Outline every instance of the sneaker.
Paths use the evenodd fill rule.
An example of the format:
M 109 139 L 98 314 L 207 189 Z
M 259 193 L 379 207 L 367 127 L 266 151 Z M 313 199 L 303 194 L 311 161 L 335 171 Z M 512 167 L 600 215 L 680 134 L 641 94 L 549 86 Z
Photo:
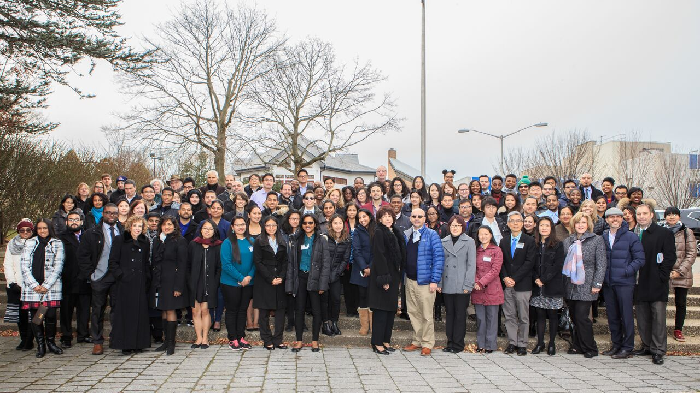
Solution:
M 245 350 L 250 349 L 253 347 L 244 339 L 242 337 L 239 341 L 240 348 Z
M 235 351 L 239 351 L 242 349 L 240 345 L 239 344 L 238 340 L 233 340 L 235 341 L 230 341 L 229 344 L 230 349 Z
M 681 342 L 685 342 L 686 340 L 681 330 L 674 330 L 674 332 L 673 336 L 675 340 Z

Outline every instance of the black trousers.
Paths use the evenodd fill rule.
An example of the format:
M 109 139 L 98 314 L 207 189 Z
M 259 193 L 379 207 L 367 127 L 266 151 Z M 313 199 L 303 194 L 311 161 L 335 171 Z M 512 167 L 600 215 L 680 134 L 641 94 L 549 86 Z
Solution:
M 286 310 L 290 311 L 286 313 L 287 317 L 287 321 L 288 326 L 295 326 L 295 311 L 296 309 L 295 296 L 291 294 L 286 294 L 287 298 L 287 305 Z
M 406 314 L 407 314 L 407 310 L 406 291 L 405 285 L 406 279 L 405 273 L 403 270 L 401 273 L 402 280 L 401 278 L 400 289 L 401 309 L 401 313 Z
M 350 315 L 357 314 L 358 302 L 358 290 L 356 285 L 350 283 L 350 272 L 348 271 L 343 275 L 341 276 L 340 281 L 342 285 L 344 301 L 346 308 L 346 313 Z
M 305 309 L 307 298 L 310 302 L 312 313 L 312 341 L 318 341 L 322 322 L 321 307 L 321 295 L 316 291 L 308 291 L 307 289 L 308 275 L 300 273 L 298 277 L 299 282 L 296 300 L 296 314 L 295 319 L 296 341 L 302 341 L 303 337 L 303 330 L 305 314 Z
M 229 341 L 234 341 L 245 337 L 245 330 L 248 306 L 253 293 L 253 287 L 249 285 L 244 287 L 233 286 L 222 284 L 220 286 L 224 298 L 225 308 L 225 322 Z M 268 331 L 269 329 L 269 320 L 268 322 Z M 261 336 L 262 334 L 262 326 L 261 328 Z
M 339 279 L 338 281 L 329 284 L 329 288 L 321 297 L 321 301 L 322 321 L 333 321 L 337 322 L 339 317 L 340 309 L 342 285 Z
M 259 309 L 259 326 L 260 336 L 265 346 L 272 346 L 270 345 L 278 346 L 282 344 L 283 340 L 285 313 L 285 308 L 274 310 Z M 270 326 L 270 312 L 275 310 L 274 323 L 274 335 L 272 332 Z
M 445 304 L 446 316 L 446 324 L 447 348 L 457 349 L 463 351 L 465 347 L 466 324 L 467 318 L 467 308 L 469 304 L 470 294 L 443 294 L 443 299 Z
M 103 330 L 104 322 L 104 313 L 108 300 L 110 305 L 110 322 L 112 322 L 115 308 L 116 290 L 115 280 L 109 272 L 100 280 L 91 282 L 92 294 L 91 303 L 90 326 L 90 331 L 92 338 L 94 344 L 104 344 Z
M 546 324 L 547 320 L 549 320 L 549 343 L 554 344 L 556 337 L 558 326 L 559 317 L 558 316 L 558 310 L 552 309 L 546 309 L 534 307 L 536 315 L 537 327 L 537 336 L 538 340 L 536 344 L 544 346 L 544 336 Z
M 81 341 L 89 337 L 89 332 L 88 328 L 90 315 L 91 294 L 68 294 L 64 293 L 60 307 L 60 317 L 61 341 L 71 343 L 73 335 L 72 323 L 74 312 L 76 310 L 76 322 L 77 338 Z
M 359 285 L 355 285 L 357 289 L 358 293 L 358 308 L 367 308 L 368 306 L 368 291 L 367 287 L 364 287 Z
M 574 348 L 582 352 L 598 352 L 597 344 L 594 339 L 592 320 L 588 317 L 590 312 L 593 301 L 587 301 L 567 300 L 574 329 L 572 339 Z
M 674 288 L 676 312 L 675 317 L 675 330 L 682 330 L 683 328 L 687 310 L 687 299 L 688 289 L 686 288 L 676 287 Z
M 378 346 L 383 346 L 386 342 L 388 345 L 391 341 L 395 315 L 395 311 L 389 311 L 373 309 L 372 333 L 371 338 L 371 344 Z

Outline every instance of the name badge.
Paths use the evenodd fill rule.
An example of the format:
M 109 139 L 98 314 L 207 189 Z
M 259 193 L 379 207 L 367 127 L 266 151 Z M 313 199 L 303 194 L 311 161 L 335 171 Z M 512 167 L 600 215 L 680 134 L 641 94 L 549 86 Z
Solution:
M 253 246 L 249 246 L 249 251 L 252 252 L 253 252 Z
M 310 247 L 306 245 L 302 245 L 301 248 L 301 250 L 306 250 Z
M 657 264 L 661 264 L 663 262 L 664 258 L 662 253 L 658 253 L 656 257 L 656 262 Z
M 516 249 L 520 249 L 524 248 L 524 243 L 517 243 L 516 245 Z
M 485 262 L 490 262 L 492 261 L 491 257 L 485 256 L 483 258 L 484 263 Z

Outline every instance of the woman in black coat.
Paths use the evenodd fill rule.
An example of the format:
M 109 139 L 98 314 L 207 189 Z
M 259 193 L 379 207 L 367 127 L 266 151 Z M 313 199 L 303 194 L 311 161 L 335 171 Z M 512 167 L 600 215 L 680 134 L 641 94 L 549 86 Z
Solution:
M 329 290 L 322 295 L 321 300 L 321 308 L 323 320 L 323 326 L 322 330 L 323 334 L 330 336 L 342 334 L 337 324 L 339 316 L 340 309 L 342 285 L 340 277 L 345 273 L 350 258 L 351 246 L 349 235 L 342 216 L 335 214 L 328 219 L 328 239 L 330 263 Z
M 115 307 L 110 338 L 110 348 L 121 349 L 123 354 L 128 354 L 132 352 L 140 352 L 145 348 L 150 347 L 150 324 L 148 308 L 148 282 L 150 278 L 149 258 L 150 250 L 150 243 L 143 233 L 147 224 L 143 218 L 138 216 L 132 216 L 126 222 L 123 234 L 115 237 L 111 248 L 109 260 L 109 268 L 116 280 L 115 303 L 120 307 Z
M 296 314 L 295 318 L 296 342 L 292 348 L 292 352 L 299 352 L 303 345 L 302 341 L 305 309 L 308 297 L 312 310 L 312 352 L 319 352 L 318 340 L 321 326 L 321 308 L 320 297 L 328 288 L 330 272 L 330 259 L 326 235 L 320 233 L 318 227 L 318 219 L 315 214 L 308 213 L 301 216 L 302 230 L 298 235 L 297 249 L 292 251 L 297 253 L 296 264 L 290 263 L 287 272 L 287 280 L 285 289 L 289 293 L 294 293 L 296 297 Z
M 196 237 L 189 245 L 188 260 L 188 280 L 189 306 L 193 308 L 193 322 L 197 339 L 191 348 L 208 349 L 208 332 L 211 326 L 211 317 L 210 310 L 217 307 L 220 277 L 221 273 L 220 248 L 219 231 L 216 224 L 210 219 L 206 219 L 201 226 L 201 236 Z
M 555 225 L 550 217 L 541 217 L 537 223 L 535 230 L 535 237 L 538 247 L 538 252 L 535 260 L 533 278 L 536 285 L 532 286 L 532 296 L 529 304 L 536 309 L 537 317 L 537 331 L 538 343 L 531 353 L 538 354 L 544 349 L 544 335 L 546 320 L 549 319 L 549 342 L 547 351 L 548 355 L 555 355 L 555 341 L 558 325 L 558 311 L 563 307 L 564 285 L 562 272 L 565 256 L 563 245 L 556 237 L 554 229 Z
M 156 350 L 166 350 L 167 356 L 174 353 L 177 324 L 176 310 L 184 308 L 188 306 L 187 285 L 187 271 L 188 243 L 181 235 L 176 218 L 165 215 L 159 225 L 160 235 L 154 242 L 153 259 L 153 269 L 154 275 L 151 287 L 151 306 L 162 311 L 163 316 L 166 320 L 165 343 Z
M 371 344 L 374 352 L 387 355 L 394 350 L 390 346 L 395 314 L 398 306 L 400 275 L 401 268 L 405 263 L 406 256 L 405 247 L 405 238 L 402 232 L 393 226 L 395 217 L 391 207 L 386 206 L 379 209 L 376 216 L 378 221 L 373 240 L 373 267 L 368 289 L 369 306 L 373 312 Z
M 262 224 L 264 231 L 256 240 L 253 245 L 253 259 L 255 266 L 255 284 L 253 288 L 253 307 L 259 309 L 260 317 L 259 321 L 260 335 L 266 349 L 270 350 L 288 348 L 283 343 L 285 312 L 287 300 L 283 280 L 286 276 L 288 265 L 288 254 L 285 240 L 281 235 L 276 219 L 272 215 L 264 218 Z M 269 321 L 271 311 L 275 312 L 275 333 L 271 332 Z

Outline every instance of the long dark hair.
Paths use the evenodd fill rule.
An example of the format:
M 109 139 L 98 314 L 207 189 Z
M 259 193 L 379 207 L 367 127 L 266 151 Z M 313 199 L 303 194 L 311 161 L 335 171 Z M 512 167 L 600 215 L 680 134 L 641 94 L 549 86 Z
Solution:
M 173 232 L 171 233 L 174 238 L 178 238 L 182 237 L 181 231 L 180 231 L 179 227 L 179 223 L 178 223 L 176 218 L 172 216 L 166 215 L 164 216 L 163 216 L 158 226 L 158 229 L 161 234 L 162 232 L 162 228 L 164 223 L 167 222 L 171 222 L 174 228 Z M 218 232 L 216 224 L 215 226 L 214 224 L 215 232 Z
M 390 198 L 396 193 L 394 190 L 394 182 L 399 181 L 401 185 L 401 192 L 400 196 L 403 198 L 407 196 L 408 195 L 410 191 L 406 184 L 404 180 L 399 177 L 396 177 L 391 180 L 391 186 L 390 191 L 388 197 Z
M 283 217 L 281 227 L 282 232 L 288 235 L 293 235 L 291 226 L 289 223 L 290 218 L 292 214 L 296 214 L 299 215 L 300 221 L 301 221 L 301 215 L 299 211 L 291 208 L 287 211 Z M 299 230 L 301 226 L 301 222 L 297 228 L 297 230 Z
M 432 204 L 432 196 L 430 195 L 430 191 L 433 186 L 437 188 L 439 193 L 438 198 L 438 205 L 442 199 L 442 187 L 437 183 L 433 183 L 428 186 L 428 198 L 425 200 L 426 204 Z
M 417 190 L 421 196 L 422 200 L 424 201 L 428 199 L 429 197 L 428 191 L 426 187 L 426 182 L 422 175 L 421 177 L 420 175 L 415 177 L 414 177 L 411 188 Z M 423 185 L 420 189 L 416 188 L 416 181 L 419 177 L 420 178 L 422 182 Z
M 42 223 L 46 224 L 48 228 L 49 234 L 48 238 L 51 239 L 56 237 L 56 235 L 54 227 L 50 220 L 46 218 L 39 218 L 34 225 L 33 234 L 34 237 L 38 236 L 38 223 Z
M 510 210 L 507 206 L 506 209 L 506 214 L 511 212 L 512 211 L 516 211 L 520 212 L 522 209 L 520 200 L 516 194 L 512 192 L 505 192 L 503 196 L 504 203 L 503 205 L 505 208 L 505 200 L 508 196 L 512 196 L 515 200 L 515 204 L 513 208 L 511 209 Z
M 68 194 L 64 195 L 60 202 L 58 209 L 59 211 L 63 211 L 67 213 L 69 211 L 65 211 L 63 205 L 70 198 L 73 202 L 74 206 L 73 210 L 77 209 L 78 207 L 76 202 L 77 202 L 76 198 L 71 194 Z
M 354 187 L 352 186 L 346 186 L 342 188 L 341 193 L 341 197 L 345 203 L 346 206 L 350 203 L 355 200 L 356 196 L 356 192 Z M 347 190 L 351 190 L 352 196 L 350 200 L 346 200 L 345 198 L 345 194 Z
M 485 229 L 490 233 L 491 237 L 489 244 L 491 244 L 498 247 L 498 245 L 496 244 L 494 235 L 492 229 L 487 225 L 482 225 L 478 228 L 477 233 L 477 240 L 479 243 L 479 245 L 481 245 L 481 241 L 478 238 L 478 231 L 482 230 L 480 229 Z
M 282 238 L 280 231 L 280 227 L 277 221 L 274 217 L 270 215 L 262 219 L 261 224 L 263 230 L 258 238 L 261 244 L 269 244 L 269 238 L 265 228 L 266 223 L 272 220 L 277 224 L 277 228 L 275 234 L 275 240 L 278 245 L 284 244 L 284 240 Z
M 213 229 L 212 240 L 220 240 L 219 232 L 217 224 L 215 224 L 213 220 L 209 218 L 204 220 L 199 224 L 203 227 L 204 223 L 209 223 L 212 227 Z M 176 227 L 176 230 L 179 231 L 179 227 L 180 226 Z M 203 236 L 200 235 L 201 238 L 204 239 Z M 200 233 L 201 235 L 201 231 L 200 229 Z
M 246 229 L 244 233 L 244 237 L 250 245 L 254 245 L 248 233 L 247 224 L 245 219 L 241 216 L 237 216 L 232 219 L 231 225 L 232 229 L 228 236 L 228 240 L 230 241 L 231 245 L 232 258 L 236 263 L 241 264 L 241 260 L 240 251 L 238 244 L 238 240 L 233 228 L 234 223 L 238 220 L 242 220 L 246 225 Z
M 367 230 L 370 236 L 370 241 L 372 241 L 374 236 L 374 232 L 376 228 L 376 223 L 374 215 L 368 210 L 366 209 L 360 209 L 358 212 L 358 216 L 357 225 L 362 226 L 359 221 L 359 214 L 362 213 L 366 214 L 369 217 L 370 221 L 365 229 Z
M 546 221 L 549 222 L 551 230 L 550 234 L 547 238 L 545 242 L 545 247 L 550 248 L 554 248 L 559 242 L 556 235 L 555 229 L 555 225 L 552 219 L 548 216 L 544 216 L 539 218 L 539 219 L 536 223 L 534 230 L 535 230 L 535 237 L 537 244 L 540 244 L 542 240 L 539 232 L 539 228 L 542 222 Z

